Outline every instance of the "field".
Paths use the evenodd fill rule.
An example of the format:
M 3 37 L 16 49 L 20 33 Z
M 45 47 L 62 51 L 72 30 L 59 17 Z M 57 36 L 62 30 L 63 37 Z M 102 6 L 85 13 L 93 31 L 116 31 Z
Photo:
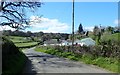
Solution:
M 16 43 L 14 44 L 18 47 L 25 47 L 35 45 L 39 43 L 37 42 L 30 42 L 26 43 Z
M 30 39 L 26 39 L 25 37 L 13 36 L 9 36 L 10 40 L 14 42 L 15 43 L 27 42 L 31 42 L 31 40 Z
M 16 46 L 20 48 L 26 48 L 29 47 L 27 48 L 35 46 L 39 43 L 34 41 L 29 37 L 25 37 L 13 36 L 9 36 L 6 38 L 8 38 L 12 41 L 13 41 Z
M 107 41 L 110 40 L 119 41 L 119 39 L 120 33 L 116 33 L 114 34 L 110 34 L 112 35 L 106 34 L 104 34 L 101 38 L 101 40 Z

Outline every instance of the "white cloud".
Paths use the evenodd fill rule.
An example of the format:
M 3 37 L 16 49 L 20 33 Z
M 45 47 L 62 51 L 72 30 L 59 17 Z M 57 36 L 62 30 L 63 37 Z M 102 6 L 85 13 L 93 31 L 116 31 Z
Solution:
M 119 23 L 120 25 L 120 20 L 116 19 L 114 22 L 114 24 L 118 25 Z
M 16 29 L 9 27 L 11 26 L 0 26 L 0 31 L 5 30 L 9 30 L 14 31 Z
M 41 18 L 37 16 L 31 16 L 30 19 L 31 23 L 30 21 L 30 28 L 28 28 L 24 31 L 28 31 L 28 30 L 32 32 L 37 32 L 41 31 L 49 33 L 51 32 L 54 33 L 67 33 L 69 29 L 70 28 L 68 24 L 60 22 L 60 21 L 56 19 L 52 19 L 41 17 Z M 10 30 L 14 31 L 15 29 L 8 26 L 0 26 L 0 31 L 5 30 Z
M 90 26 L 92 27 L 84 27 L 84 30 L 91 31 L 93 31 L 94 27 L 95 26 Z
M 37 16 L 31 16 L 31 18 L 30 18 L 32 22 L 31 21 L 30 25 L 32 28 L 32 32 L 37 32 L 41 31 L 46 32 L 59 33 L 63 33 L 68 31 L 69 29 L 69 25 L 65 23 L 60 22 L 58 19 L 52 19 L 41 17 L 41 18 Z M 37 29 L 37 30 L 36 31 L 36 29 Z

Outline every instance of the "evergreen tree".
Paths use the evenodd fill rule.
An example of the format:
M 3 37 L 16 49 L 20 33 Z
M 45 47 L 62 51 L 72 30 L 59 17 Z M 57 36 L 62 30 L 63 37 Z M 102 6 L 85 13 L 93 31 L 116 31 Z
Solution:
M 78 29 L 78 33 L 82 33 L 83 31 L 83 29 L 82 24 L 80 24 Z

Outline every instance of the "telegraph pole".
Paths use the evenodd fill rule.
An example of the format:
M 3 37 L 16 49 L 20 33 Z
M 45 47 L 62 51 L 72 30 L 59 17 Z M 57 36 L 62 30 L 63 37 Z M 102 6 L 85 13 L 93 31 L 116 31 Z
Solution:
M 72 4 L 73 2 L 72 7 L 72 49 L 74 46 L 74 0 L 73 0 Z

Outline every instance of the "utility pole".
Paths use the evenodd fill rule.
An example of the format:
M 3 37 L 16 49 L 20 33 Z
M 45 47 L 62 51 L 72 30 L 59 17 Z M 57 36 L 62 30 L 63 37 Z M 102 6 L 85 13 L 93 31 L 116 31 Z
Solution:
M 73 0 L 72 4 L 73 2 L 72 7 L 72 49 L 74 46 L 74 0 Z

